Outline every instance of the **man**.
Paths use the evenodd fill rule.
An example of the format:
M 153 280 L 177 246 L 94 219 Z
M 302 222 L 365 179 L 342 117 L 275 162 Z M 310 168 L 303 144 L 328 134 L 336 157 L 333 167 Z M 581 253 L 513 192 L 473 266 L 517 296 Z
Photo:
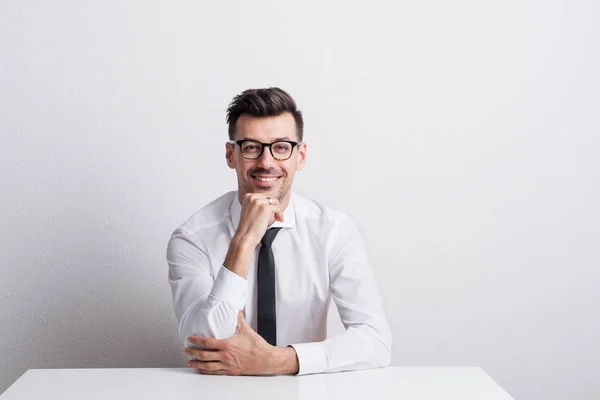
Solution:
M 305 166 L 307 147 L 303 141 L 303 118 L 291 96 L 279 88 L 246 90 L 234 98 L 227 110 L 229 134 L 225 155 L 228 166 L 237 172 L 238 190 L 221 196 L 200 210 L 173 233 L 168 245 L 167 260 L 179 331 L 190 360 L 188 365 L 205 374 L 247 375 L 304 374 L 370 368 L 390 365 L 391 335 L 375 280 L 368 264 L 363 242 L 355 226 L 346 215 L 290 191 L 295 174 Z M 327 313 L 331 299 L 335 302 L 346 332 L 327 340 Z

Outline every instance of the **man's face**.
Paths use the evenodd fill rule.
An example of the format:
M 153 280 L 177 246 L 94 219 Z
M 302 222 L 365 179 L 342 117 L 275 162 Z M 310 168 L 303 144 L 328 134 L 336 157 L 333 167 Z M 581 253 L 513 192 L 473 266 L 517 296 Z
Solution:
M 268 147 L 265 147 L 263 152 L 258 159 L 247 159 L 242 156 L 240 147 L 236 144 L 226 144 L 226 159 L 229 167 L 236 170 L 240 198 L 247 193 L 260 193 L 267 194 L 283 203 L 289 199 L 289 192 L 296 172 L 304 167 L 306 156 L 306 144 L 300 145 L 293 149 L 291 157 L 287 160 L 279 161 L 273 157 Z M 243 113 L 236 122 L 234 140 L 252 139 L 262 143 L 271 143 L 278 140 L 285 140 L 298 141 L 295 121 L 292 113 L 286 113 L 273 117 L 254 117 Z

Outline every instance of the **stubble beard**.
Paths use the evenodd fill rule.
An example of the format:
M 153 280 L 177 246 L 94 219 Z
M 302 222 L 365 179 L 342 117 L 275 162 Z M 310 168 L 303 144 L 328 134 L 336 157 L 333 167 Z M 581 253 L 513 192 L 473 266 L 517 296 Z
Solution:
M 273 193 L 272 197 L 276 198 L 280 203 L 284 201 L 283 200 L 288 193 L 289 191 L 289 186 L 285 187 L 281 187 L 277 193 Z M 274 188 L 263 188 L 259 187 L 254 190 L 250 187 L 249 187 L 244 190 L 244 193 L 252 193 L 250 192 L 259 193 L 270 194 L 273 189 Z

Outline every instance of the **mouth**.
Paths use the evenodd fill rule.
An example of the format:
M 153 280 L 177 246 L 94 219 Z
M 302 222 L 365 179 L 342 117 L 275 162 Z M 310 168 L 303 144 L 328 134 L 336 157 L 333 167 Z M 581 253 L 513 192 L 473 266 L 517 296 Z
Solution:
M 254 182 L 255 182 L 260 186 L 269 186 L 281 178 L 281 176 L 265 175 L 260 175 L 256 174 L 258 175 L 250 175 L 250 176 Z

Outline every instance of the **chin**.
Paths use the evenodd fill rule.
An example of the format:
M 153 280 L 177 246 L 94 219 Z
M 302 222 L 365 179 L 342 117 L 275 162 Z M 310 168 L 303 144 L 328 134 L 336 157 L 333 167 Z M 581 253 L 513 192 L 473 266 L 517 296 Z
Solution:
M 287 193 L 289 189 L 287 190 L 283 187 L 279 185 L 268 187 L 263 187 L 254 185 L 250 181 L 250 185 L 247 188 L 246 193 L 260 193 L 265 195 L 269 195 L 270 197 L 275 198 L 281 201 Z
M 271 197 L 277 197 L 280 192 L 279 188 L 277 187 L 264 187 L 252 185 L 250 187 L 250 192 L 253 193 L 271 194 Z

